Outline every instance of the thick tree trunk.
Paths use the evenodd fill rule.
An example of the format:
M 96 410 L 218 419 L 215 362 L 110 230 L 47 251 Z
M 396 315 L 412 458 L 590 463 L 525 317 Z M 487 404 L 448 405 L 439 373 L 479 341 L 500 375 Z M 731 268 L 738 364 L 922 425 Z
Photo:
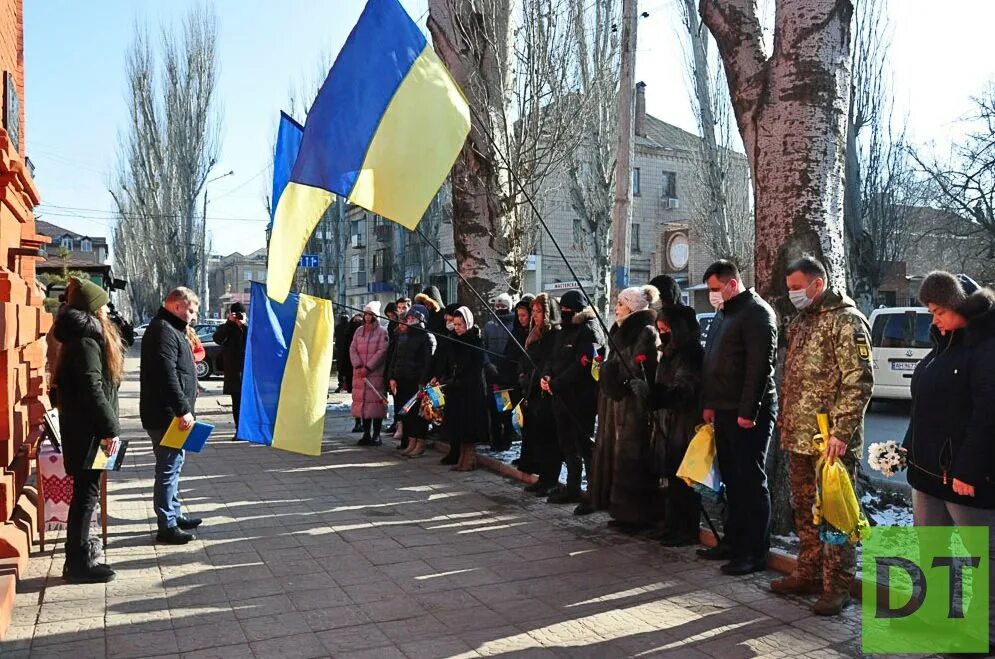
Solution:
M 850 39 L 853 8 L 850 0 L 778 0 L 773 52 L 769 59 L 762 50 L 761 29 L 754 0 L 701 0 L 699 6 L 704 21 L 714 35 L 725 66 L 735 113 L 753 174 L 756 224 L 756 281 L 759 292 L 780 314 L 782 329 L 794 311 L 786 297 L 785 273 L 788 262 L 806 252 L 819 258 L 827 266 L 831 286 L 841 289 L 845 286 L 846 261 L 843 246 L 843 212 L 846 129 L 850 91 Z M 775 500 L 773 532 L 781 534 L 792 526 L 786 474 L 780 449 L 771 447 L 772 496 Z
M 428 26 L 435 49 L 467 97 L 473 116 L 471 133 L 452 171 L 453 228 L 456 260 L 460 273 L 485 300 L 508 289 L 513 269 L 507 261 L 510 249 L 507 233 L 508 220 L 515 211 L 507 169 L 502 163 L 502 157 L 507 157 L 508 146 L 502 137 L 509 122 L 507 108 L 511 83 L 510 57 L 513 51 L 513 17 L 516 13 L 516 0 L 429 0 Z M 478 313 L 485 313 L 476 297 L 461 283 L 459 299 Z

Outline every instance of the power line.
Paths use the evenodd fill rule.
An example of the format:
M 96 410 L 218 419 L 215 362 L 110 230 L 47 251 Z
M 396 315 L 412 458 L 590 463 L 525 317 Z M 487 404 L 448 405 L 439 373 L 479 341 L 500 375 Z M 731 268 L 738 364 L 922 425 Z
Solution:
M 144 220 L 149 219 L 174 219 L 178 220 L 185 219 L 185 215 L 176 213 L 164 214 L 133 212 L 122 213 L 110 210 L 89 208 L 64 206 L 52 204 L 41 204 L 35 208 L 40 212 L 55 216 L 94 220 L 109 220 L 132 219 Z M 268 220 L 262 218 L 236 217 L 213 217 L 209 216 L 206 220 L 222 222 L 228 221 L 235 222 L 256 222 L 263 223 Z

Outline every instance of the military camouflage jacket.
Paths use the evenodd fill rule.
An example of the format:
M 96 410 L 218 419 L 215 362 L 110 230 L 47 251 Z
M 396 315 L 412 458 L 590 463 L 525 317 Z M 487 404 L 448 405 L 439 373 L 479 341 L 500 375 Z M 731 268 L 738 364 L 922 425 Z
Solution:
M 852 459 L 859 459 L 863 441 L 863 418 L 872 394 L 873 376 L 868 322 L 850 298 L 829 289 L 821 298 L 797 315 L 788 327 L 788 352 L 785 360 L 780 413 L 778 421 L 781 448 L 798 453 L 818 454 L 813 438 L 818 432 L 816 413 L 828 412 L 831 435 L 849 444 Z

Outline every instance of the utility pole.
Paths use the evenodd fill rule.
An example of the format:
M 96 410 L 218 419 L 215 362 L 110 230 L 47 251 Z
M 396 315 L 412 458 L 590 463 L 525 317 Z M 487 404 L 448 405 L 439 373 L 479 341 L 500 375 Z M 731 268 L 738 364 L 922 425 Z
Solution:
M 201 306 L 210 314 L 209 284 L 207 254 L 207 224 L 208 184 L 234 174 L 233 170 L 204 182 L 204 192 L 202 222 L 203 224 L 201 234 L 200 255 L 201 273 L 199 291 L 201 298 Z
M 616 162 L 615 196 L 612 214 L 612 245 L 611 260 L 613 273 L 610 299 L 614 299 L 621 290 L 629 285 L 630 249 L 629 235 L 631 220 L 634 101 L 634 70 L 637 38 L 638 0 L 623 0 L 620 63 L 620 84 L 618 94 L 618 124 Z

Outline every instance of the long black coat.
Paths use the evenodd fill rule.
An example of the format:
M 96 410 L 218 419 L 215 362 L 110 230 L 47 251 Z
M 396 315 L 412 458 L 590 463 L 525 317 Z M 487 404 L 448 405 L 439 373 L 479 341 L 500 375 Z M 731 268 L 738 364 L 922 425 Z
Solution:
M 537 338 L 525 342 L 527 356 L 521 357 L 519 373 L 519 386 L 524 399 L 523 406 L 524 418 L 523 437 L 519 468 L 523 471 L 536 473 L 545 480 L 554 480 L 558 478 L 562 459 L 559 448 L 557 420 L 554 414 L 553 399 L 541 390 L 540 382 L 554 353 L 554 348 L 560 331 L 558 326 L 553 326 Z
M 653 446 L 658 476 L 670 478 L 674 477 L 698 425 L 702 423 L 700 404 L 703 352 L 700 342 L 700 328 L 692 308 L 680 305 L 659 312 L 665 315 L 671 330 L 669 339 L 660 351 L 661 356 L 650 392 L 650 407 L 656 411 L 657 421 L 653 428 Z
M 552 352 L 543 370 L 550 378 L 550 385 L 554 398 L 554 412 L 560 432 L 576 432 L 587 437 L 588 443 L 593 434 L 598 398 L 598 383 L 593 379 L 591 371 L 592 361 L 595 357 L 604 355 L 604 338 L 592 309 L 588 308 L 574 315 L 569 324 L 563 324 L 556 337 Z
M 214 342 L 221 346 L 221 353 L 224 378 L 223 393 L 237 395 L 241 393 L 242 379 L 247 337 L 247 326 L 228 320 L 217 329 L 213 335 Z
M 632 378 L 654 382 L 660 340 L 655 325 L 655 311 L 645 310 L 630 315 L 611 332 L 611 351 L 602 366 L 600 378 L 599 417 L 594 458 L 593 483 L 590 489 L 594 507 L 608 510 L 613 518 L 621 522 L 645 524 L 663 519 L 664 507 L 652 453 L 650 411 L 646 403 L 628 389 L 625 382 Z
M 919 363 L 912 377 L 912 415 L 904 443 L 909 459 L 908 481 L 913 488 L 944 500 L 967 506 L 990 509 L 995 508 L 995 416 L 991 413 L 995 398 L 995 292 L 983 289 L 972 295 L 960 310 L 969 320 L 968 327 L 942 336 L 933 328 L 934 347 Z M 975 497 L 956 495 L 951 486 L 955 478 L 975 487 Z
M 197 379 L 191 346 L 186 336 L 186 323 L 162 307 L 149 324 L 142 340 L 140 378 L 140 414 L 143 427 L 148 430 L 163 431 L 168 428 L 173 418 L 194 413 L 197 393 Z
M 455 340 L 449 343 L 446 359 L 446 372 L 439 382 L 445 385 L 443 391 L 446 401 L 444 416 L 444 430 L 449 441 L 459 444 L 474 444 L 486 442 L 489 435 L 488 418 L 484 407 L 487 403 L 487 392 L 484 377 L 484 364 L 480 329 L 472 327 L 461 337 L 453 335 Z
M 68 474 L 73 475 L 83 471 L 86 457 L 100 439 L 119 436 L 118 407 L 118 384 L 114 382 L 108 369 L 105 351 L 105 339 L 99 322 L 93 315 L 67 307 L 58 316 L 52 331 L 56 339 L 62 343 L 56 375 L 56 384 L 58 391 L 58 407 L 65 467 Z

